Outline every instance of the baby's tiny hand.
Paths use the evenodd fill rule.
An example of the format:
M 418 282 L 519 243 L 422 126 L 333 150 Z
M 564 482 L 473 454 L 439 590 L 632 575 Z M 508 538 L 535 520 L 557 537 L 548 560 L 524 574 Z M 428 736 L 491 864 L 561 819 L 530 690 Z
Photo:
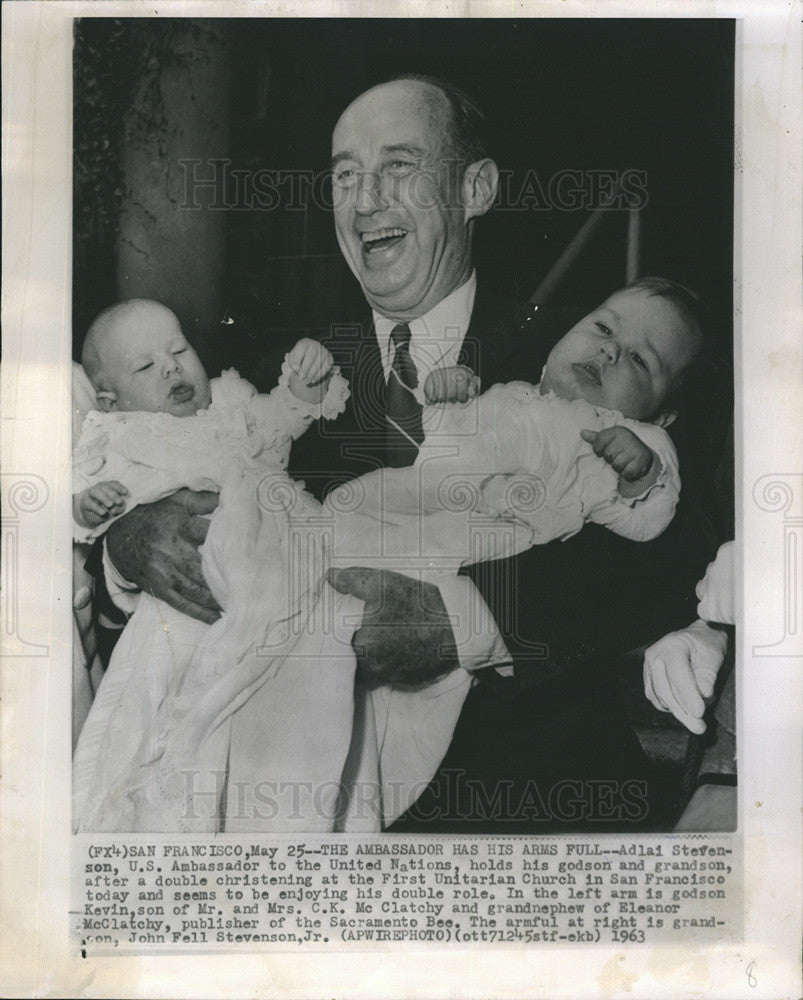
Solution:
M 317 341 L 307 338 L 303 338 L 295 345 L 287 356 L 288 363 L 293 371 L 306 385 L 314 385 L 322 381 L 330 373 L 335 361 L 330 351 Z
M 629 429 L 621 426 L 616 426 L 597 431 L 581 430 L 581 438 L 591 444 L 595 454 L 603 458 L 619 475 L 626 483 L 633 483 L 643 479 L 653 471 L 653 466 L 658 460 L 657 455 L 649 448 Z
M 86 489 L 74 497 L 74 513 L 76 521 L 87 527 L 95 527 L 112 517 L 124 511 L 129 492 L 127 488 L 117 481 L 104 481 Z
M 424 388 L 426 403 L 459 402 L 465 402 L 478 396 L 480 391 L 480 380 L 468 366 L 456 365 L 437 369 L 430 372 L 425 381 Z

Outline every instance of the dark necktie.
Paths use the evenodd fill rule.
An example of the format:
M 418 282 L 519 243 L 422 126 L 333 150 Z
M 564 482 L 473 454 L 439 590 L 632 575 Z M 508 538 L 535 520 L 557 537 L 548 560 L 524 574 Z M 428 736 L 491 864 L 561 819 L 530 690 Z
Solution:
M 387 431 L 387 466 L 402 467 L 411 465 L 417 456 L 418 447 L 424 438 L 422 423 L 422 408 L 411 391 L 418 387 L 418 373 L 409 351 L 411 332 L 408 324 L 396 324 L 391 333 L 391 340 L 395 348 L 394 359 L 388 378 L 385 396 Z

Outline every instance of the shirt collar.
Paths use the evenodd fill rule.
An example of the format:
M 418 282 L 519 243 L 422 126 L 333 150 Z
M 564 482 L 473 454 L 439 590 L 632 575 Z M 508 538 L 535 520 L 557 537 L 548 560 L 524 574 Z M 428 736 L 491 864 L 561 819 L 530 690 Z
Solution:
M 477 283 L 476 272 L 472 272 L 466 281 L 425 314 L 408 322 L 411 331 L 410 354 L 419 374 L 419 386 L 423 385 L 426 375 L 435 368 L 455 364 L 468 328 L 475 299 Z M 387 377 L 393 362 L 394 351 L 390 338 L 391 332 L 398 322 L 374 312 L 373 316 L 375 332 L 382 359 L 385 376 Z

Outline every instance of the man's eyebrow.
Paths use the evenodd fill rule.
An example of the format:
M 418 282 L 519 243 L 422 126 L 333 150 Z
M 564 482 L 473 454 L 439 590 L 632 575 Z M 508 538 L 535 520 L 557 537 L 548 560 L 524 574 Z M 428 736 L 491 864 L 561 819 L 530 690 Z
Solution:
M 386 155 L 394 153 L 406 153 L 411 156 L 418 157 L 424 156 L 427 151 L 421 147 L 408 143 L 398 143 L 400 144 L 387 145 L 382 147 L 382 153 Z
M 381 154 L 384 156 L 395 154 L 402 153 L 418 158 L 422 157 L 427 154 L 427 150 L 412 143 L 400 143 L 396 144 L 386 145 L 381 148 Z M 344 160 L 352 160 L 358 162 L 359 158 L 356 154 L 349 150 L 337 153 L 332 157 L 331 164 L 332 169 L 340 162 Z
M 358 159 L 354 153 L 350 151 L 343 151 L 332 156 L 331 163 L 331 167 L 333 168 L 340 162 L 344 160 L 356 160 Z

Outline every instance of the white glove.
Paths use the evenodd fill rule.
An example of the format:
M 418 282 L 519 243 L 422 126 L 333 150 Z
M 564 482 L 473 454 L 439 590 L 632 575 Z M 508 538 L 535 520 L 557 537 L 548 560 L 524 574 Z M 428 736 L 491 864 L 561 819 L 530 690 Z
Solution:
M 703 718 L 707 702 L 712 697 L 717 676 L 724 660 L 727 646 L 727 635 L 698 620 L 688 628 L 668 634 L 646 650 L 644 664 L 644 679 L 645 695 L 658 710 L 670 712 L 693 733 L 702 734 L 706 728 Z
M 698 616 L 705 621 L 735 625 L 734 602 L 734 541 L 728 541 L 721 546 L 714 561 L 708 565 L 704 578 L 697 584 L 696 592 L 699 602 L 697 610 Z

